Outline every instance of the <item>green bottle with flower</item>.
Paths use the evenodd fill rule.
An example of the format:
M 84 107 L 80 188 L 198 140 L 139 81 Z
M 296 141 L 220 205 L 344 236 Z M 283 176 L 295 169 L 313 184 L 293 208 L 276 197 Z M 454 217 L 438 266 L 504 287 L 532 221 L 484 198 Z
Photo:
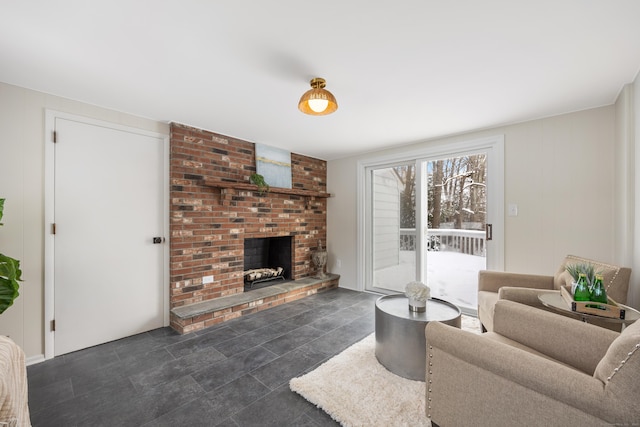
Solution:
M 580 273 L 578 278 L 576 287 L 574 293 L 574 301 L 590 301 L 591 297 L 586 275 L 585 273 Z
M 603 284 L 603 275 L 596 275 L 594 283 L 592 287 L 590 297 L 590 301 L 602 303 L 606 304 L 608 303 L 608 299 L 605 288 Z

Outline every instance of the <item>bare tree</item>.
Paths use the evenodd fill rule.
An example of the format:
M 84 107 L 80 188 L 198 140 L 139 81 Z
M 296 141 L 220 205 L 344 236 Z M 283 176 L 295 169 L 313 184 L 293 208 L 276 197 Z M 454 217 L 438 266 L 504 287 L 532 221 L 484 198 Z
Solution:
M 486 156 L 482 154 L 472 155 L 448 158 L 429 162 L 427 169 L 428 175 L 427 179 L 428 223 L 428 228 L 440 228 L 443 223 L 453 223 L 454 228 L 461 229 L 467 222 L 484 224 L 486 212 Z M 414 164 L 407 164 L 391 168 L 401 185 L 400 201 L 401 205 L 401 228 L 415 228 L 416 208 L 416 168 Z
M 433 195 L 433 203 L 429 208 L 433 215 L 431 228 L 439 228 L 442 223 L 453 223 L 454 228 L 462 228 L 464 222 L 484 222 L 484 216 L 486 212 L 485 196 L 486 164 L 486 155 L 470 155 L 431 162 L 432 179 L 433 183 L 429 190 Z
M 403 187 L 403 189 L 400 194 L 400 223 L 401 228 L 415 228 L 415 165 L 410 164 L 408 165 L 397 166 L 392 169 L 395 175 Z
M 443 169 L 444 165 L 442 160 L 438 160 L 433 163 L 433 177 L 432 181 L 433 185 L 429 187 L 428 191 L 433 191 L 433 204 L 431 209 L 432 213 L 432 220 L 429 228 L 439 228 L 441 223 L 442 207 L 443 178 Z

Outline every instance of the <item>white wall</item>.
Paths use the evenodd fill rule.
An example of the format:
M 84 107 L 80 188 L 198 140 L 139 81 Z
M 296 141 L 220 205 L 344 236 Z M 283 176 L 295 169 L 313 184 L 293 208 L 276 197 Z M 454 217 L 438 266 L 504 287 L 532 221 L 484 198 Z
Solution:
M 335 195 L 328 201 L 328 242 L 329 260 L 328 271 L 341 275 L 340 286 L 353 289 L 364 288 L 357 282 L 356 261 L 356 166 L 358 161 L 401 151 L 412 151 L 433 144 L 443 144 L 503 134 L 505 138 L 505 207 L 510 203 L 517 203 L 520 211 L 517 217 L 505 216 L 505 270 L 526 273 L 554 274 L 565 254 L 573 254 L 608 262 L 616 262 L 615 238 L 614 227 L 617 209 L 615 205 L 614 186 L 616 182 L 615 155 L 615 144 L 616 107 L 612 105 L 594 109 L 415 144 L 396 149 L 328 162 L 328 191 Z M 341 260 L 341 267 L 337 267 L 337 260 Z
M 0 316 L 0 334 L 8 335 L 22 347 L 29 359 L 34 360 L 44 353 L 43 299 L 44 295 L 44 252 L 43 243 L 45 230 L 44 222 L 44 128 L 45 108 L 84 116 L 165 134 L 170 133 L 168 125 L 110 110 L 6 84 L 0 82 L 0 197 L 6 198 L 3 222 L 5 226 L 0 229 L 0 251 L 21 261 L 23 280 L 19 291 L 20 295 L 12 307 Z
M 640 207 L 637 206 L 640 201 L 640 172 L 637 167 L 640 163 L 640 73 L 638 73 L 629 91 L 631 95 L 631 99 L 628 104 L 631 130 L 628 141 L 631 147 L 629 157 L 634 159 L 633 166 L 635 166 L 633 170 L 629 172 L 633 181 L 633 186 L 630 192 L 632 194 L 629 208 L 633 219 L 633 229 L 628 232 L 634 236 L 632 245 L 633 257 L 633 263 L 632 284 L 634 285 L 631 291 L 631 304 L 636 308 L 640 308 Z
M 327 161 L 327 191 L 333 195 L 327 199 L 327 250 L 328 254 L 327 271 L 333 273 L 341 275 L 339 282 L 339 287 L 351 289 L 358 289 L 356 269 L 357 261 L 356 249 L 358 236 L 357 227 L 357 198 L 356 187 L 357 157 Z M 359 289 L 365 289 L 362 285 Z
M 616 121 L 615 126 L 616 132 L 615 167 L 617 171 L 615 179 L 614 193 L 615 197 L 614 205 L 618 208 L 615 214 L 615 258 L 625 265 L 632 266 L 633 262 L 634 224 L 634 196 L 633 192 L 634 186 L 634 150 L 633 85 L 629 84 L 623 88 L 615 105 L 616 111 Z

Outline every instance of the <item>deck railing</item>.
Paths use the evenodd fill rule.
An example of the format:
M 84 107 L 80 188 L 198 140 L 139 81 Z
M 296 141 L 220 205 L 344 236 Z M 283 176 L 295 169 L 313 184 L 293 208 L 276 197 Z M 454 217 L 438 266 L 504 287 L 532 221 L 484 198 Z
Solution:
M 486 235 L 485 231 L 453 229 L 428 229 L 427 251 L 444 251 L 462 253 L 471 255 L 484 256 L 486 255 L 485 239 Z M 400 230 L 400 238 L 401 250 L 412 251 L 416 249 L 416 230 L 404 228 Z

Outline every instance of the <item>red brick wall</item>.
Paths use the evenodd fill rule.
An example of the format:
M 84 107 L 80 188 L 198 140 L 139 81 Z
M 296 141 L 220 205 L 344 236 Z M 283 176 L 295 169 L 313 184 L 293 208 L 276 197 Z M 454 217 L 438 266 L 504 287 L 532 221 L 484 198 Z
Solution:
M 243 238 L 291 235 L 294 254 L 292 278 L 297 279 L 316 274 L 309 255 L 317 248 L 319 240 L 326 248 L 326 198 L 314 198 L 307 207 L 304 196 L 269 193 L 262 196 L 253 191 L 239 191 L 227 202 L 221 204 L 220 189 L 202 185 L 203 176 L 248 183 L 250 175 L 256 171 L 254 144 L 249 142 L 177 124 L 171 124 L 171 192 L 171 252 L 170 256 L 171 308 L 232 294 L 243 292 Z M 326 192 L 326 162 L 292 153 L 292 188 Z M 213 283 L 203 284 L 202 277 L 214 275 Z

